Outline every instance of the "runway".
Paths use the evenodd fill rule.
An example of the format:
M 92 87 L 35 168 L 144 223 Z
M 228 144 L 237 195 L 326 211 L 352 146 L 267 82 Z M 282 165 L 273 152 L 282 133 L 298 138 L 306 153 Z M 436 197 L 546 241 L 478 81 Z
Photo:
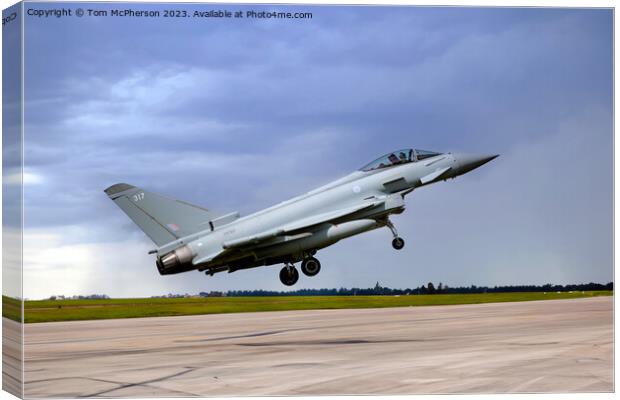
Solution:
M 613 297 L 598 297 L 581 299 L 471 305 L 342 310 L 294 311 L 28 324 L 25 329 L 25 397 L 162 397 L 256 395 L 422 394 L 427 393 L 582 392 L 609 392 L 613 390 Z

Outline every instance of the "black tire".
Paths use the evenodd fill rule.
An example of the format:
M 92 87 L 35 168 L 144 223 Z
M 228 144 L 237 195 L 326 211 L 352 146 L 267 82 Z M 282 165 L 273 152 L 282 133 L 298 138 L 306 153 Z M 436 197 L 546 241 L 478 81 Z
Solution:
M 299 278 L 299 274 L 296 268 L 292 267 L 293 268 L 285 267 L 281 269 L 279 276 L 282 283 L 287 286 L 291 286 L 295 284 L 298 280 Z
M 302 271 L 305 275 L 310 277 L 315 276 L 320 272 L 321 266 L 319 260 L 313 257 L 309 257 L 309 258 L 304 259 L 301 265 L 301 269 Z
M 393 239 L 392 244 L 393 248 L 397 250 L 402 250 L 400 249 L 404 248 L 405 242 L 402 238 L 398 237 L 397 237 Z

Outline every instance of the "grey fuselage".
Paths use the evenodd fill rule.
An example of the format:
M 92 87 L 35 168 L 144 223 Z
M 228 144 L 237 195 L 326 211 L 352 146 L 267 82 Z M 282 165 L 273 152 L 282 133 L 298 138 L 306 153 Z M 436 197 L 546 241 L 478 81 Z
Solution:
M 495 156 L 473 156 L 446 153 L 421 160 L 369 171 L 358 171 L 302 195 L 225 224 L 181 238 L 157 249 L 158 258 L 182 247 L 184 252 L 178 258 L 185 258 L 184 267 L 174 273 L 195 269 L 212 273 L 223 271 L 232 272 L 236 270 L 279 263 L 300 261 L 317 250 L 328 246 L 344 238 L 387 225 L 389 215 L 404 212 L 404 196 L 419 187 L 458 176 L 490 160 Z M 227 244 L 294 224 L 297 221 L 307 221 L 307 225 L 296 230 L 294 225 L 290 232 L 259 240 L 249 246 L 228 249 Z M 340 216 L 338 210 L 354 210 Z M 369 204 L 357 212 L 356 206 Z M 336 217 L 322 220 L 324 215 Z

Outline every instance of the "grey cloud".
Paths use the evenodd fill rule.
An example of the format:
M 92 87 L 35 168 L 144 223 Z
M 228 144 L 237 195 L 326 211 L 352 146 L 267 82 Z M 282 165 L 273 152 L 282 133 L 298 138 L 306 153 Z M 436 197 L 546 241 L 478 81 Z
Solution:
M 387 231 L 374 232 L 345 241 L 320 253 L 326 267 L 319 277 L 300 283 L 312 286 L 369 286 L 377 280 L 393 286 L 416 285 L 436 279 L 452 285 L 476 283 L 501 284 L 517 282 L 603 280 L 610 278 L 611 152 L 611 12 L 603 10 L 359 7 L 312 7 L 315 19 L 298 23 L 282 22 L 213 23 L 87 22 L 76 19 L 66 23 L 28 21 L 27 40 L 34 47 L 27 52 L 26 119 L 26 158 L 30 172 L 42 178 L 39 184 L 26 186 L 27 228 L 48 233 L 59 232 L 59 246 L 80 246 L 86 257 L 112 247 L 137 260 L 134 272 L 147 283 L 150 293 L 216 288 L 279 288 L 275 267 L 198 280 L 193 273 L 163 280 L 155 272 L 152 259 L 133 249 L 140 242 L 140 252 L 152 245 L 101 192 L 107 185 L 122 181 L 222 211 L 237 210 L 247 214 L 328 182 L 393 149 L 409 146 L 445 151 L 502 152 L 501 158 L 462 179 L 424 189 L 409 198 L 409 211 L 396 219 L 409 245 L 404 252 L 392 252 Z M 87 286 L 123 296 L 112 270 Z

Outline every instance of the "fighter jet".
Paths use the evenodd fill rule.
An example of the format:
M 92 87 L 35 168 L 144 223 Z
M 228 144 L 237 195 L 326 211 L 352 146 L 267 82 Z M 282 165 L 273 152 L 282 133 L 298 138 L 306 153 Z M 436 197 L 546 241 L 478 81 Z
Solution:
M 391 214 L 401 214 L 405 209 L 405 196 L 421 187 L 462 175 L 494 159 L 499 155 L 480 155 L 441 153 L 416 149 L 402 149 L 387 154 L 369 163 L 351 174 L 299 196 L 244 217 L 237 212 L 221 214 L 196 205 L 154 194 L 125 183 L 119 183 L 106 188 L 105 192 L 144 232 L 158 246 L 148 254 L 156 254 L 156 266 L 161 275 L 175 274 L 192 270 L 204 271 L 208 275 L 284 263 L 279 275 L 281 282 L 289 287 L 299 280 L 299 273 L 294 264 L 301 261 L 301 270 L 308 278 L 317 275 L 322 265 L 315 256 L 317 252 L 345 238 L 382 227 L 388 228 L 393 235 L 392 246 L 399 251 L 406 245 L 389 218 Z

